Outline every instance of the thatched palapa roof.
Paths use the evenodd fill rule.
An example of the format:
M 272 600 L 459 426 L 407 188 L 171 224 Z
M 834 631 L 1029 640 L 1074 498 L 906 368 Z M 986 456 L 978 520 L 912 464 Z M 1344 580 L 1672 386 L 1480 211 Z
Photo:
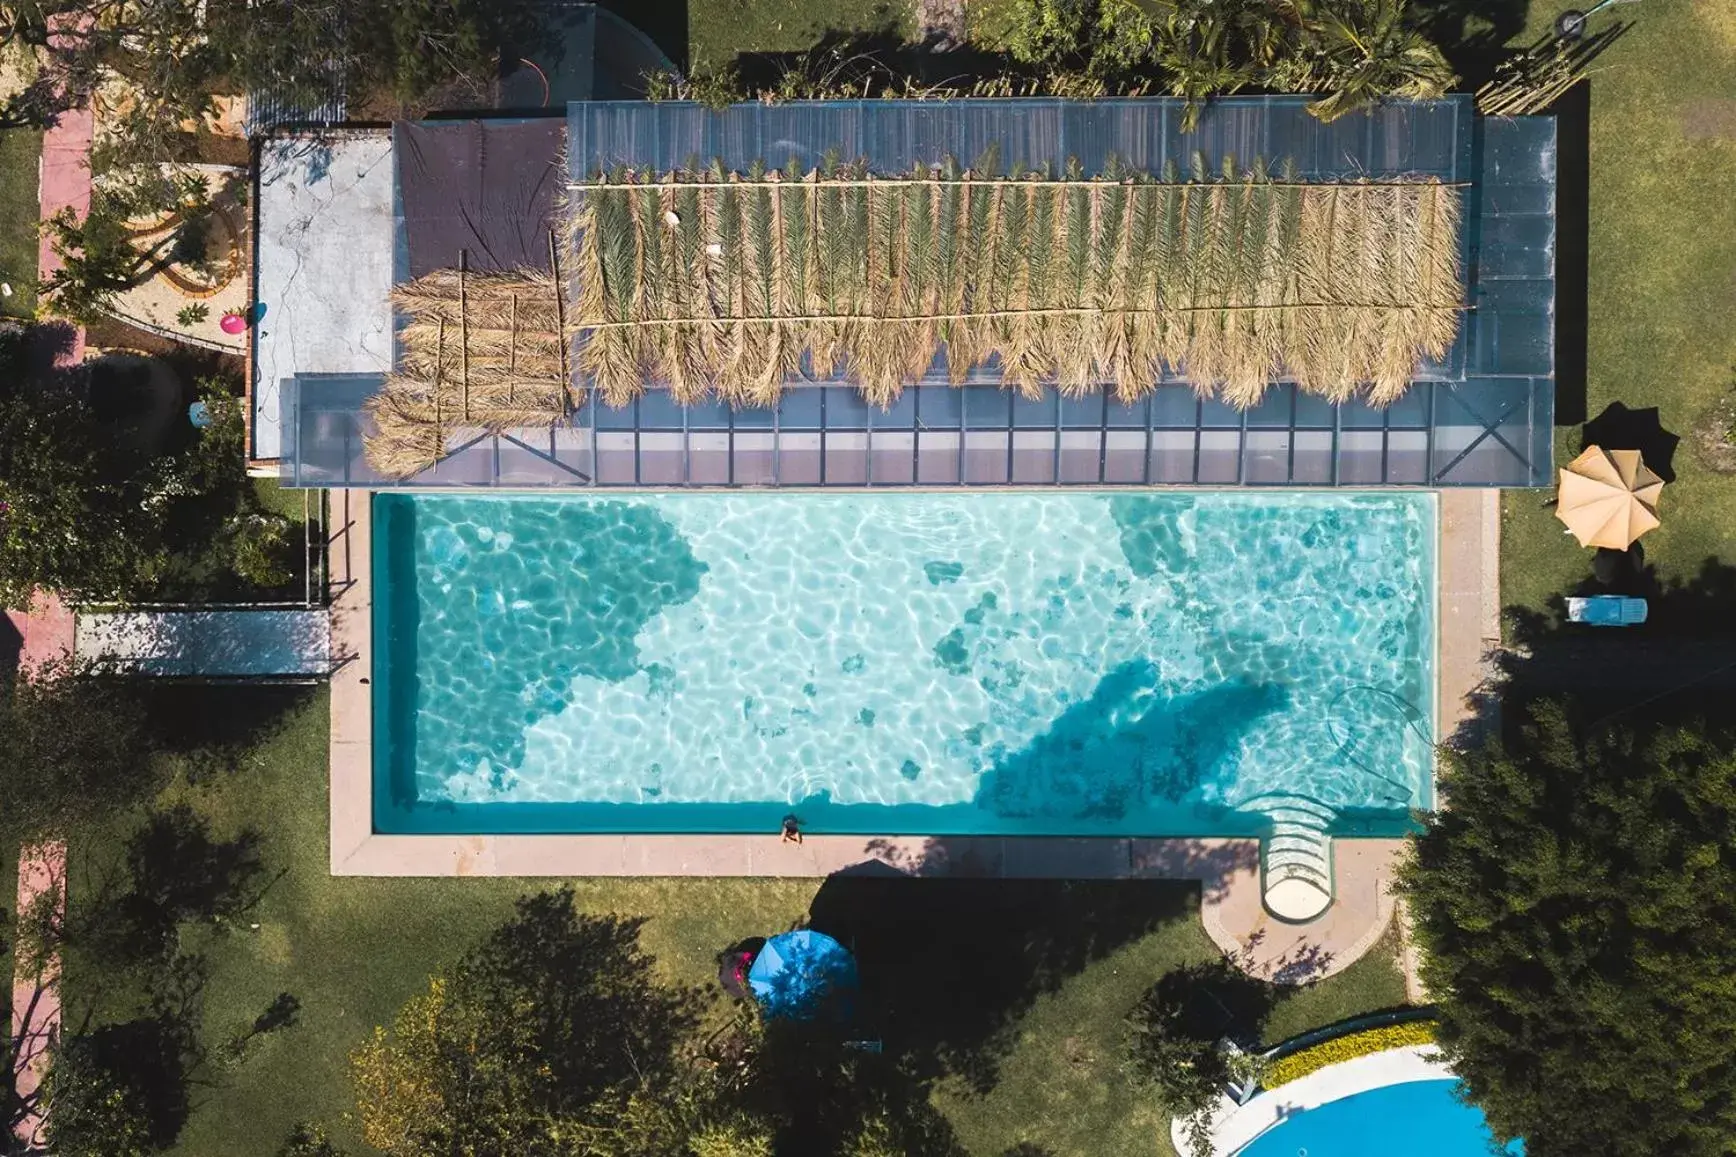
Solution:
M 571 385 L 564 298 L 553 275 L 527 269 L 505 274 L 476 274 L 460 269 L 438 271 L 393 289 L 391 301 L 409 320 L 399 333 L 403 351 L 398 368 L 387 377 L 384 389 L 369 400 L 367 408 L 376 430 L 366 441 L 366 455 L 377 471 L 392 477 L 407 477 L 429 467 L 445 455 L 453 438 L 467 433 L 553 425 L 578 402 Z
M 620 405 L 653 382 L 664 382 L 684 401 L 712 392 L 734 404 L 771 404 L 809 353 L 815 373 L 842 371 L 882 406 L 927 372 L 941 342 L 954 380 L 994 357 L 1007 384 L 1031 395 L 1050 382 L 1072 394 L 1110 385 L 1125 400 L 1146 394 L 1172 368 L 1239 407 L 1254 404 L 1272 381 L 1292 377 L 1304 390 L 1342 401 L 1366 385 L 1376 405 L 1400 396 L 1423 358 L 1444 356 L 1457 332 L 1461 302 L 1458 190 L 1434 180 L 1302 182 L 1259 163 L 1210 175 L 1200 164 L 1188 178 L 1132 173 L 988 176 L 949 164 L 890 180 L 846 164 L 801 172 L 618 174 L 585 189 L 574 222 L 577 258 L 574 324 L 586 333 L 577 366 L 611 404 Z
M 394 290 L 393 303 L 408 316 L 402 364 L 370 407 L 379 432 L 368 441 L 368 458 L 381 472 L 402 478 L 434 464 L 464 432 L 555 425 L 582 400 L 581 381 L 617 407 L 657 382 L 687 403 L 712 394 L 734 405 L 774 405 L 785 383 L 804 374 L 848 377 L 881 406 L 927 373 L 942 346 L 954 381 L 994 359 L 1006 385 L 1032 395 L 1049 385 L 1074 395 L 1108 386 L 1124 401 L 1149 393 L 1171 370 L 1237 406 L 1252 406 L 1276 379 L 1337 402 L 1363 389 L 1377 406 L 1401 396 L 1422 360 L 1445 356 L 1461 322 L 1460 189 L 1433 179 L 1306 182 L 1261 163 L 1192 173 L 998 174 L 950 163 L 891 178 L 845 163 L 804 170 L 613 172 L 577 194 L 554 274 L 437 272 Z

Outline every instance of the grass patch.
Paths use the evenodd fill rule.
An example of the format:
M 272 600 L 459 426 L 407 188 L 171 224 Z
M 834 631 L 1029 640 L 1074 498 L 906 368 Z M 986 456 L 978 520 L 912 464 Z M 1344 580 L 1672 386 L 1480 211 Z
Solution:
M 914 6 L 906 0 L 872 0 L 868 4 L 855 0 L 692 0 L 688 9 L 689 61 L 693 69 L 726 65 L 743 53 L 790 53 L 806 51 L 832 32 L 869 33 L 890 30 L 895 37 L 908 38 L 914 31 Z
M 42 145 L 42 132 L 32 129 L 0 129 L 0 280 L 12 285 L 13 295 L 0 298 L 0 316 L 32 318 L 35 308 L 39 242 L 38 221 L 39 217 L 38 178 Z
M 1658 406 L 1662 427 L 1683 437 L 1672 461 L 1677 478 L 1665 488 L 1659 508 L 1663 526 L 1642 539 L 1647 563 L 1663 586 L 1690 582 L 1708 559 L 1736 564 L 1736 480 L 1715 474 L 1698 461 L 1690 444 L 1692 427 L 1731 388 L 1736 357 L 1736 201 L 1727 194 L 1736 184 L 1736 86 L 1727 5 L 1711 0 L 1681 0 L 1633 11 L 1634 28 L 1602 57 L 1591 81 L 1590 152 L 1588 418 L 1618 400 L 1635 409 Z M 1591 578 L 1592 552 L 1576 545 L 1546 506 L 1548 491 L 1510 491 L 1504 495 L 1501 579 L 1503 605 L 1538 609 Z M 1579 451 L 1578 429 L 1557 430 L 1556 457 L 1563 465 Z M 1554 12 L 1533 11 L 1531 34 L 1541 32 Z
M 1288 990 L 1265 1023 L 1263 1044 L 1268 1047 L 1314 1029 L 1374 1011 L 1400 1007 L 1406 1003 L 1404 980 L 1399 963 L 1399 942 L 1396 927 L 1391 927 L 1373 949 L 1330 981 Z
M 918 881 L 856 877 L 827 881 L 759 879 L 592 879 L 572 881 L 586 910 L 646 916 L 645 943 L 670 982 L 713 985 L 716 951 L 739 938 L 781 930 L 809 918 L 857 945 L 873 1027 L 930 1088 L 966 1153 L 997 1157 L 1019 1141 L 1035 1142 L 1057 1157 L 1150 1151 L 1153 1136 L 1166 1136 L 1163 1114 L 1127 1070 L 1126 1016 L 1164 971 L 1217 956 L 1197 918 L 1198 888 L 1180 882 Z M 242 924 L 227 932 L 187 928 L 182 944 L 205 953 L 210 964 L 203 1032 L 212 1052 L 247 1027 L 281 992 L 302 1002 L 298 1024 L 260 1039 L 245 1064 L 211 1074 L 175 1151 L 185 1157 L 222 1157 L 271 1150 L 297 1120 L 319 1122 L 353 1153 L 365 1153 L 354 1124 L 346 1057 L 443 966 L 508 916 L 513 898 L 554 882 L 523 879 L 360 879 L 329 876 L 326 833 L 327 695 L 325 689 L 185 688 L 159 708 L 191 723 L 170 741 L 185 750 L 228 750 L 226 770 L 207 760 L 176 758 L 161 804 L 187 803 L 209 819 L 219 837 L 258 828 L 268 877 L 282 873 Z M 1281 991 L 1267 1032 L 1281 1036 L 1398 1002 L 1403 994 L 1388 942 L 1368 958 L 1315 987 Z M 68 961 L 68 1003 L 104 1017 L 132 1015 L 138 993 L 82 964 L 74 951 Z M 83 903 L 98 872 L 123 846 L 130 822 L 85 835 L 74 848 L 72 903 Z
M 1219 954 L 1197 920 L 1197 892 L 1188 885 L 1154 885 L 1187 889 L 1185 910 L 1140 939 L 1091 964 L 1036 1001 L 1016 1026 L 1015 1043 L 999 1067 L 999 1083 L 985 1095 L 977 1095 L 962 1078 L 940 1082 L 934 1097 L 971 1154 L 998 1157 L 1023 1143 L 1053 1157 L 1097 1157 L 1102 1154 L 1149 1152 L 1155 1136 L 1159 1153 L 1169 1153 L 1168 1116 L 1129 1071 L 1127 1016 L 1158 977 L 1173 968 L 1215 960 Z M 1374 1010 L 1403 1005 L 1405 992 L 1396 957 L 1397 940 L 1389 934 L 1364 958 L 1329 980 L 1299 988 L 1279 989 L 1264 1028 L 1264 1045 Z

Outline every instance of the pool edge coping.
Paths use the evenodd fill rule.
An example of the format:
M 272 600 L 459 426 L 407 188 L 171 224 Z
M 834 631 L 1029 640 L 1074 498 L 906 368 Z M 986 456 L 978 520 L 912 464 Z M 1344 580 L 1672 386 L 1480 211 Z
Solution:
M 1291 1116 L 1367 1092 L 1403 1084 L 1457 1079 L 1435 1044 L 1418 1044 L 1385 1050 L 1330 1065 L 1272 1090 L 1264 1090 L 1243 1105 L 1235 1105 L 1226 1098 L 1212 1118 L 1211 1131 L 1215 1157 L 1234 1157 L 1272 1130 L 1284 1124 Z M 1170 1138 L 1178 1153 L 1187 1153 L 1182 1117 L 1170 1120 Z
M 1334 837 L 1335 897 L 1328 914 L 1306 925 L 1282 925 L 1271 919 L 1262 905 L 1259 841 L 1253 838 L 810 836 L 798 847 L 782 844 L 776 835 L 390 835 L 373 831 L 372 704 L 372 491 L 331 491 L 331 619 L 330 872 L 346 876 L 721 876 L 822 877 L 842 872 L 895 871 L 902 875 L 1007 878 L 1154 879 L 1196 880 L 1202 883 L 1201 920 L 1209 936 L 1227 956 L 1278 979 L 1311 958 L 1290 980 L 1313 980 L 1340 970 L 1368 951 L 1388 929 L 1394 908 L 1389 879 L 1405 840 Z M 1434 676 L 1437 726 L 1455 727 L 1476 715 L 1464 705 L 1481 681 L 1489 606 L 1498 617 L 1498 588 L 1490 588 L 1498 545 L 1498 491 L 1437 491 L 1436 519 Z M 1448 624 L 1478 624 L 1474 635 Z

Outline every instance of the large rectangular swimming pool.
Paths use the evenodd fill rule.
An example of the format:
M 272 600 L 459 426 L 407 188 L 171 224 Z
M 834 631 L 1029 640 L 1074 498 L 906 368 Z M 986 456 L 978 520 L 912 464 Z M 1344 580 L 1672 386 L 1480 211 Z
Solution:
M 1433 706 L 1435 503 L 1432 494 L 1071 493 L 375 497 L 374 828 L 387 833 L 771 832 L 793 811 L 809 831 L 914 835 L 1258 835 L 1276 809 L 1305 805 L 1337 834 L 1396 834 L 1430 798 Z

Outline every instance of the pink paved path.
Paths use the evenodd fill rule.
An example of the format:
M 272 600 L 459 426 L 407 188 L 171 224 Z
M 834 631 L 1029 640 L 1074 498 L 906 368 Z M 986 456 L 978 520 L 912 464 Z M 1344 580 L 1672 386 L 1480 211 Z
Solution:
M 92 181 L 89 160 L 95 120 L 90 109 L 82 108 L 61 113 L 44 135 L 39 180 L 39 218 L 44 221 L 68 207 L 81 220 L 90 209 Z M 39 279 L 45 279 L 62 267 L 62 260 L 53 250 L 50 237 L 45 231 L 39 243 Z M 68 349 L 56 358 L 58 365 L 76 365 L 83 361 L 85 335 L 83 327 L 77 326 Z M 66 36 L 58 31 L 50 35 L 51 46 L 58 46 Z
M 54 594 L 38 590 L 28 610 L 6 610 L 5 615 L 22 642 L 18 666 L 27 669 L 36 668 L 46 661 L 70 657 L 73 653 L 75 633 L 75 614 Z
M 12 1031 L 18 1044 L 14 1069 L 14 1086 L 17 1096 L 28 1104 L 38 1088 L 60 1028 L 59 963 L 57 955 L 41 962 L 41 973 L 28 976 L 21 967 L 14 979 L 12 1006 Z M 57 912 L 64 913 L 66 848 L 63 842 L 50 841 L 21 848 L 18 875 L 17 910 L 21 918 L 41 896 L 50 893 Z M 43 1142 L 40 1133 L 44 1118 L 34 1104 L 15 1128 L 15 1135 L 32 1148 L 41 1149 Z

